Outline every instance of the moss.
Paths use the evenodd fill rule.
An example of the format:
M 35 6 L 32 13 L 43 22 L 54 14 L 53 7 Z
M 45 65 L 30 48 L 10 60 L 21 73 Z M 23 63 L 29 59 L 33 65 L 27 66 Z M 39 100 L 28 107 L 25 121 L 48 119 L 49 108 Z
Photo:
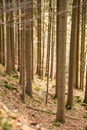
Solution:
M 60 123 L 56 118 L 53 122 L 53 124 L 54 126 L 59 127 L 60 125 Z
M 5 122 L 2 126 L 2 130 L 9 130 L 9 127 L 8 122 Z
M 73 107 L 73 105 L 67 104 L 66 103 L 65 107 L 67 110 L 71 110 Z
M 84 103 L 84 101 L 81 105 L 82 107 L 83 105 L 86 110 L 87 110 L 87 103 Z
M 81 103 L 81 99 L 80 96 L 75 96 L 74 98 L 77 103 Z
M 87 111 L 83 116 L 83 117 L 87 119 Z
M 12 90 L 13 90 L 13 87 L 7 83 L 6 82 L 5 86 L 7 89 Z
M 41 91 L 40 90 L 39 86 L 33 85 L 32 84 L 32 88 L 37 91 Z

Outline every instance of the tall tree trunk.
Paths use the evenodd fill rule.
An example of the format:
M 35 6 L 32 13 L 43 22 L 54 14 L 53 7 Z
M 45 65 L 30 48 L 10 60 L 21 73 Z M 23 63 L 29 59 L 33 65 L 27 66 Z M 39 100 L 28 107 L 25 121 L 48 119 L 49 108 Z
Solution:
M 57 59 L 58 57 L 57 62 L 58 60 L 56 67 L 56 69 L 58 73 L 56 79 L 56 81 L 58 81 L 56 85 L 58 86 L 58 97 L 57 110 L 57 114 L 56 116 L 57 120 L 61 121 L 65 121 L 65 73 L 66 57 L 66 35 L 67 27 L 66 29 L 67 23 L 67 15 L 66 11 L 67 7 L 67 0 L 61 1 L 62 0 L 57 0 L 57 12 L 59 15 L 60 16 L 57 16 L 57 30 L 58 28 L 57 33 L 57 46 L 56 46 L 58 50 L 57 53 Z M 62 11 L 60 10 L 64 10 L 64 13 L 60 13 L 60 15 L 59 12 L 60 12 Z
M 9 74 L 10 74 L 10 73 L 12 70 L 12 66 L 11 53 L 11 47 L 10 34 L 10 12 L 7 12 L 6 15 L 6 43 L 7 41 L 6 48 L 6 55 L 7 53 L 6 58 L 6 73 Z M 6 10 L 9 10 L 9 8 L 10 5 L 9 4 L 9 0 L 6 1 L 6 5 L 7 5 L 9 5 L 9 6 L 8 6 L 7 6 L 6 6 Z
M 38 30 L 37 34 L 38 32 L 38 39 L 37 43 L 38 41 L 37 46 L 37 73 L 40 78 L 41 76 L 41 0 L 37 0 L 38 11 L 38 15 L 39 17 L 37 21 L 37 26 Z
M 25 22 L 25 16 L 22 16 L 21 21 L 22 19 L 23 24 L 20 26 L 22 27 L 21 34 L 21 69 L 20 74 L 21 78 L 22 90 L 22 95 L 21 96 L 23 101 L 25 101 L 25 37 L 26 39 L 25 34 L 26 28 L 25 30 L 26 25 L 24 24 L 27 24 L 23 22 Z M 21 12 L 23 15 L 25 12 L 25 7 L 26 6 L 22 7 Z
M 48 95 L 49 81 L 49 76 L 50 62 L 50 47 L 51 33 L 51 17 L 52 9 L 51 5 L 52 1 L 50 0 L 49 3 L 49 17 L 48 21 L 49 19 L 48 24 L 48 39 L 47 43 L 48 41 L 47 46 L 47 62 L 46 66 L 47 64 L 46 68 L 47 70 L 46 69 L 47 79 L 47 87 L 46 100 L 46 104 L 48 101 Z
M 10 30 L 10 39 L 11 49 L 11 53 L 12 67 L 12 71 L 15 71 L 15 53 L 14 55 L 15 50 L 14 47 L 15 49 L 14 44 L 14 23 L 13 18 L 14 14 L 13 16 L 13 11 L 11 11 L 10 14 L 10 27 L 11 25 Z M 14 0 L 10 0 L 11 6 L 13 4 Z
M 75 72 L 76 68 L 76 43 L 77 29 L 77 10 L 78 0 L 73 0 L 72 11 L 72 18 L 71 33 L 70 48 L 70 52 L 69 67 L 69 71 L 68 86 L 68 95 L 67 102 L 67 106 L 70 106 L 70 110 L 72 108 L 73 102 L 73 90 L 75 83 L 75 78 L 76 70 Z
M 44 0 L 43 5 L 44 3 L 43 8 L 43 45 L 42 49 L 43 47 L 42 52 L 42 73 L 41 71 L 42 75 L 41 77 L 43 80 L 44 74 L 44 62 L 45 50 L 44 52 L 45 46 L 45 24 L 44 26 L 45 22 L 44 20 L 45 20 L 44 16 L 45 18 L 45 0 Z
M 26 23 L 26 90 L 27 94 L 32 95 L 32 45 L 31 38 L 32 36 L 31 31 L 31 27 L 32 23 L 31 25 L 32 19 L 32 15 L 31 14 L 32 8 L 31 10 L 33 2 L 32 0 L 30 2 L 26 7 L 26 20 L 29 20 L 29 23 Z
M 80 66 L 80 89 L 82 89 L 83 91 L 84 87 L 84 78 L 85 64 L 85 34 L 86 20 L 86 8 L 87 4 L 86 6 L 86 0 L 83 0 L 82 3 L 82 27 L 81 40 L 81 53 Z
M 86 80 L 85 93 L 84 98 L 84 102 L 87 103 L 87 64 L 86 67 Z
M 75 88 L 79 89 L 77 88 L 79 88 L 79 54 L 80 44 L 79 40 L 80 34 L 80 0 L 78 0 L 78 7 L 77 8 L 78 10 L 77 14 L 78 12 L 77 21 L 77 34 L 76 47 L 77 51 L 76 52 L 76 79 Z
M 55 20 L 54 17 L 54 6 L 52 12 L 53 13 L 52 22 L 52 31 L 51 29 L 52 33 L 51 42 L 52 42 L 51 49 L 51 66 L 50 75 L 51 81 L 53 78 L 53 72 L 54 60 L 54 47 L 55 43 L 54 34 L 55 29 L 54 31 L 55 26 L 54 21 Z
M 18 17 L 19 15 L 18 23 L 19 21 L 18 28 L 18 70 L 20 73 L 21 69 L 21 27 L 22 29 L 21 24 L 21 17 L 22 13 L 21 15 L 21 10 L 22 9 L 18 8 Z M 18 7 L 20 7 L 20 0 L 18 0 Z M 20 78 L 20 84 L 21 82 L 21 76 Z

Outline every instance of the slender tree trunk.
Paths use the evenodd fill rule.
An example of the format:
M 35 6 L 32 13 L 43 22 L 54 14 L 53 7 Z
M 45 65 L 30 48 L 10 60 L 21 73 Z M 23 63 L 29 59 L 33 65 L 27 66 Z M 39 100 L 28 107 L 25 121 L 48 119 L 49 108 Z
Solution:
M 52 9 L 51 5 L 52 1 L 50 0 L 49 3 L 49 15 L 48 28 L 48 38 L 47 51 L 47 61 L 48 59 L 46 68 L 47 70 L 46 69 L 47 75 L 47 87 L 46 100 L 46 104 L 48 101 L 48 95 L 49 81 L 49 76 L 50 62 L 50 47 L 51 33 L 51 17 Z
M 18 70 L 20 73 L 21 69 L 21 27 L 22 29 L 21 24 L 21 17 L 22 13 L 21 15 L 21 10 L 22 9 L 18 8 L 18 13 L 19 17 L 18 22 L 19 22 L 18 27 Z M 18 0 L 18 7 L 20 7 L 20 0 Z M 20 83 L 21 81 L 21 76 L 20 78 Z
M 2 43 L 1 38 L 1 33 L 3 32 L 1 32 L 2 20 L 0 23 L 0 64 L 1 62 L 1 54 L 2 56 L 1 47 L 1 41 Z M 1 18 L 1 13 L 0 15 L 0 20 Z M 1 2 L 0 1 L 0 3 L 1 3 Z
M 50 75 L 51 81 L 53 78 L 53 72 L 54 60 L 54 47 L 55 43 L 54 36 L 54 30 L 55 26 L 54 21 L 54 15 L 53 13 L 52 24 L 52 35 L 51 39 L 52 43 L 51 50 L 51 66 Z M 51 12 L 54 13 L 54 10 Z
M 67 23 L 67 11 L 66 13 L 67 5 L 67 0 L 61 1 L 62 0 L 57 0 L 57 13 L 61 12 L 62 9 L 64 12 L 65 13 L 60 13 L 58 17 L 57 15 L 57 30 L 58 28 L 57 33 L 57 46 L 56 46 L 58 50 L 57 53 L 57 59 L 58 57 L 57 62 L 56 69 L 58 73 L 56 79 L 57 83 L 56 81 L 57 84 L 56 84 L 58 87 L 58 97 L 57 110 L 57 114 L 56 116 L 57 120 L 64 122 L 65 120 L 65 73 L 66 57 L 66 37 L 67 27 L 66 29 Z
M 25 23 L 24 23 L 20 26 L 22 27 L 21 34 L 21 74 L 20 72 L 21 76 L 22 92 L 22 96 L 21 94 L 22 97 L 22 100 L 25 101 L 25 37 L 26 39 L 25 34 L 25 30 L 26 32 L 25 27 L 26 27 Z M 21 12 L 23 15 L 25 12 L 25 7 L 26 6 L 22 7 Z M 24 15 L 21 19 L 23 22 L 25 22 L 25 17 Z
M 9 74 L 10 74 L 10 73 L 12 70 L 12 66 L 11 53 L 11 47 L 10 34 L 10 14 L 8 11 L 6 14 L 6 43 L 7 41 L 6 48 L 6 55 L 7 53 L 6 58 L 6 73 Z M 6 3 L 6 5 L 9 5 L 9 0 L 7 0 Z M 9 10 L 9 6 L 6 6 L 6 10 Z
M 33 2 L 32 0 L 30 2 L 26 7 L 26 20 L 30 20 L 29 23 L 26 23 L 26 90 L 27 94 L 32 95 L 32 49 L 31 36 L 32 38 L 31 29 L 31 21 L 32 23 L 31 19 L 32 21 L 32 17 L 31 13 L 32 9 L 31 10 Z
M 37 0 L 38 11 L 38 15 L 39 17 L 37 21 L 37 26 L 38 30 L 37 34 L 38 32 L 38 39 L 37 43 L 38 41 L 37 46 L 37 73 L 40 78 L 41 76 L 41 0 Z
M 14 47 L 15 49 L 14 44 L 14 26 L 13 15 L 13 11 L 11 11 L 10 14 L 10 27 L 11 25 L 10 30 L 10 39 L 11 49 L 11 53 L 12 67 L 12 71 L 15 71 L 15 56 L 14 51 L 15 51 Z M 13 4 L 14 0 L 10 0 L 10 3 Z
M 69 72 L 68 87 L 68 95 L 67 102 L 67 106 L 70 106 L 70 110 L 72 108 L 73 102 L 73 90 L 75 83 L 75 81 L 76 77 L 75 79 L 76 73 L 76 43 L 77 29 L 77 10 L 78 0 L 73 0 L 72 11 L 72 20 L 71 33 L 70 48 L 70 52 L 69 67 Z
M 59 20 L 60 18 L 58 14 L 57 16 L 56 27 L 57 25 L 56 30 L 57 34 L 56 35 L 56 79 L 58 76 L 58 71 L 59 67 L 58 69 L 58 64 L 59 58 L 58 60 L 59 56 L 58 57 L 59 47 L 58 45 L 59 41 Z M 56 86 L 55 93 L 55 97 L 58 97 L 58 80 L 56 80 Z M 57 2 L 57 12 L 55 13 L 59 13 L 60 9 L 59 7 L 60 5 L 58 1 Z
M 86 20 L 86 0 L 83 0 L 82 5 L 82 28 L 81 41 L 81 54 L 80 67 L 80 89 L 82 89 L 83 91 L 84 87 L 84 78 L 85 64 L 85 34 Z
M 86 82 L 85 91 L 84 102 L 87 103 L 87 64 L 86 66 Z
M 44 3 L 43 8 L 43 44 L 42 57 L 42 70 L 41 74 L 42 72 L 42 78 L 41 76 L 42 80 L 44 76 L 44 61 L 45 51 L 44 53 L 45 45 L 45 28 L 44 21 L 45 23 L 44 19 L 45 20 L 44 16 L 45 18 L 45 0 L 44 0 L 43 5 Z
M 77 88 L 78 90 L 79 86 L 79 54 L 80 44 L 79 40 L 80 34 L 80 0 L 78 0 L 78 9 L 77 7 L 78 11 L 77 22 L 77 39 L 76 50 L 77 48 L 76 55 L 76 79 L 75 88 Z

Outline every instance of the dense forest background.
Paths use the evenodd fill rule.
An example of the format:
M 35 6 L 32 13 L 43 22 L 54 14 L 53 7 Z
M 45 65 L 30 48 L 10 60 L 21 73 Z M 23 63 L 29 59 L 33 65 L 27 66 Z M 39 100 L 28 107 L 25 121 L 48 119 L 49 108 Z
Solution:
M 35 120 L 39 120 L 41 126 L 47 129 L 54 130 L 76 129 L 77 130 L 81 129 L 87 130 L 87 76 L 87 0 L 53 0 L 55 1 L 49 0 L 1 0 L 0 3 L 0 65 L 0 101 L 7 105 L 10 110 L 16 110 L 22 114 L 24 111 L 24 116 L 30 116 L 30 119 Z M 42 119 L 45 119 L 44 124 Z M 46 121 L 47 122 L 49 126 L 46 125 Z

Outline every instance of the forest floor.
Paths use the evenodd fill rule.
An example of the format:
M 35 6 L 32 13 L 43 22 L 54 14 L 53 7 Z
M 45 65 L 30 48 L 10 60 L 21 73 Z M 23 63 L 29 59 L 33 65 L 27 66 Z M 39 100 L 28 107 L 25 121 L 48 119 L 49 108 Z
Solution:
M 48 99 L 48 103 L 47 105 L 45 104 L 46 92 L 46 79 L 43 80 L 43 81 L 37 78 L 37 76 L 35 76 L 33 84 L 33 97 L 29 97 L 26 93 L 25 98 L 25 102 L 22 102 L 20 97 L 21 91 L 21 85 L 19 84 L 18 75 L 13 73 L 9 76 L 5 74 L 5 70 L 3 66 L 0 65 L 0 102 L 2 102 L 6 105 L 8 109 L 14 113 L 18 113 L 23 116 L 29 118 L 27 119 L 32 120 L 33 124 L 39 124 L 39 125 L 47 130 L 87 130 L 87 106 L 82 106 L 86 104 L 84 104 L 82 103 L 84 94 L 85 93 L 80 90 L 74 90 L 74 105 L 72 110 L 66 110 L 66 116 L 65 123 L 59 123 L 55 121 L 56 117 L 57 103 L 57 99 L 53 99 L 53 97 L 55 90 L 55 83 L 51 81 L 50 82 Z M 66 93 L 66 98 L 67 96 L 67 91 Z

